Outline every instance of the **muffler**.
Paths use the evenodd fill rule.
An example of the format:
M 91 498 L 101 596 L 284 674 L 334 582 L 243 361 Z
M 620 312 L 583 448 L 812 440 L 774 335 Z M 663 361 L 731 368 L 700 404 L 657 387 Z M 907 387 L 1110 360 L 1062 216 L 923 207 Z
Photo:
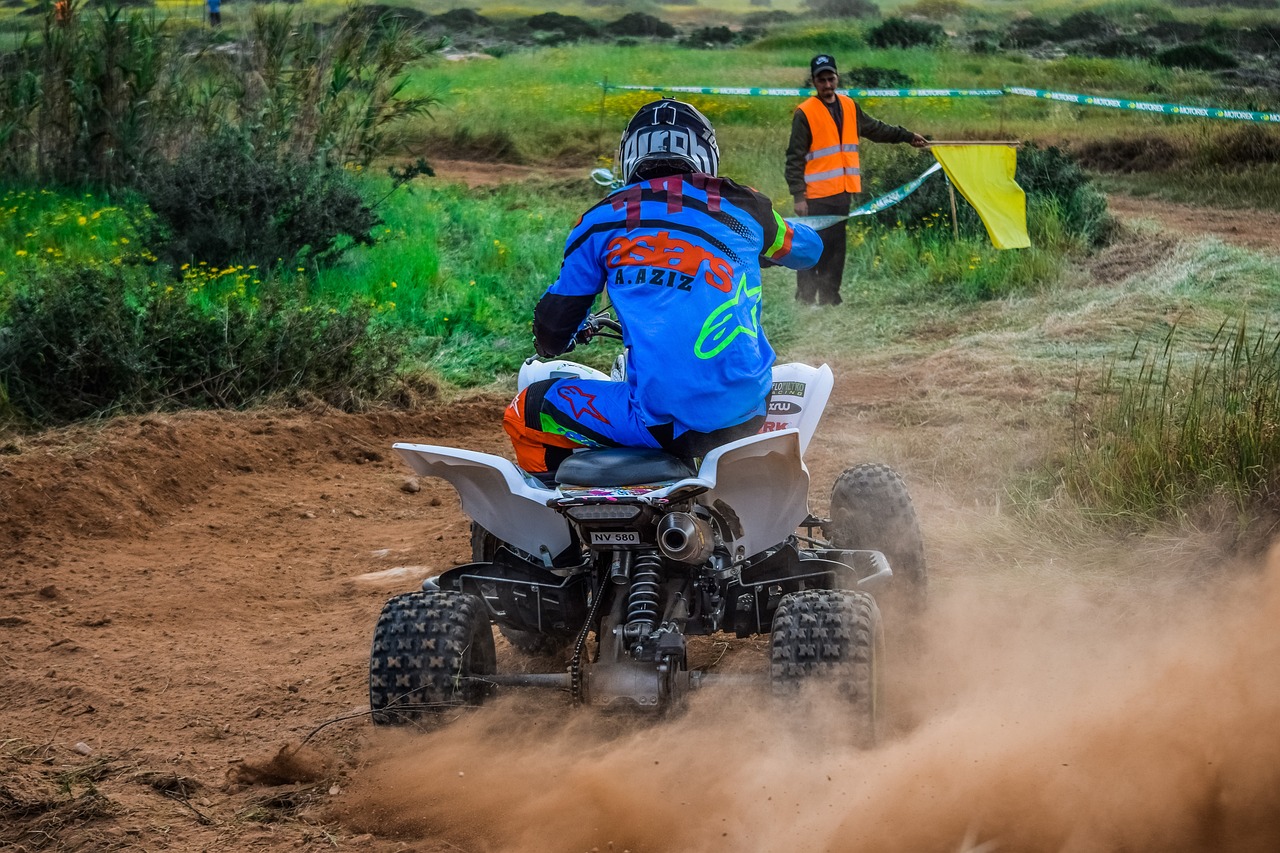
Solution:
M 708 522 L 691 514 L 683 512 L 673 512 L 662 517 L 657 526 L 657 538 L 658 548 L 664 556 L 672 561 L 695 565 L 703 563 L 710 558 L 714 551 L 715 544 L 713 530 Z

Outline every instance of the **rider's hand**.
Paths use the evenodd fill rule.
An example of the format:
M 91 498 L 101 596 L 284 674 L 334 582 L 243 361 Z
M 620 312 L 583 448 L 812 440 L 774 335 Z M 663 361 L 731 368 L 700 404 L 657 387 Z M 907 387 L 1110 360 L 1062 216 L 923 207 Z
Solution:
M 570 343 L 570 350 L 575 345 L 580 343 L 584 344 L 588 343 L 599 333 L 600 329 L 599 325 L 595 322 L 595 318 L 589 315 L 583 322 L 574 335 Z
M 797 216 L 808 216 L 808 208 L 807 199 L 802 198 L 796 200 L 794 203 L 794 209 Z

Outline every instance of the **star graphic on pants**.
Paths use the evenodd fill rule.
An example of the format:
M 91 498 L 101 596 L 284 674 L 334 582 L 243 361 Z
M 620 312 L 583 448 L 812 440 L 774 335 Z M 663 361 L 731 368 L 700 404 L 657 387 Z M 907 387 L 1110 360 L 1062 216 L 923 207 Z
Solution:
M 557 390 L 557 395 L 568 403 L 575 418 L 580 418 L 585 414 L 589 414 L 603 423 L 610 424 L 609 420 L 602 415 L 595 406 L 595 400 L 597 395 L 588 393 L 578 386 L 563 386 Z

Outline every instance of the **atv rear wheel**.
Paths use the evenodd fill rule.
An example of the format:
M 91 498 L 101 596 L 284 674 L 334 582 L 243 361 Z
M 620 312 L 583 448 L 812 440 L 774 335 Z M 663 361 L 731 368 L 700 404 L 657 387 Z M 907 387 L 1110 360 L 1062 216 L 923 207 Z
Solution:
M 791 695 L 804 683 L 827 684 L 853 705 L 857 736 L 865 744 L 874 744 L 880 711 L 881 666 L 884 641 L 880 614 L 874 599 L 866 593 L 846 590 L 808 590 L 785 595 L 773 617 L 771 640 L 771 680 L 775 694 Z
M 376 626 L 370 658 L 370 701 L 373 723 L 381 725 L 401 724 L 429 718 L 452 707 L 479 704 L 491 693 L 491 684 L 483 678 L 496 672 L 496 656 L 493 637 L 484 603 L 475 596 L 452 591 L 412 592 L 393 597 L 385 604 Z
M 893 573 L 886 590 L 877 593 L 877 600 L 890 616 L 890 621 L 896 623 L 899 616 L 908 621 L 922 613 L 927 601 L 927 573 L 923 540 L 916 512 L 904 481 L 896 471 L 882 464 L 864 463 L 847 469 L 836 481 L 832 493 L 829 522 L 823 532 L 834 548 L 878 550 L 886 556 Z
M 804 684 L 814 683 L 828 685 L 853 705 L 855 721 L 855 730 L 861 743 L 874 744 L 879 720 L 881 687 L 881 664 L 884 648 L 884 632 L 875 599 L 863 593 L 845 589 L 809 589 L 784 596 L 773 617 L 770 677 L 776 694 L 793 694 Z

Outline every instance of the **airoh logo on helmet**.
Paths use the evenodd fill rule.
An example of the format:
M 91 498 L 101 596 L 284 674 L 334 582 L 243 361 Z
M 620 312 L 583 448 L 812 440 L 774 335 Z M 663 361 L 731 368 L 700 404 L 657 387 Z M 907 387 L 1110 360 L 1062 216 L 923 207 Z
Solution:
M 713 126 L 697 109 L 688 104 L 672 99 L 665 98 L 643 106 L 631 119 L 621 139 L 618 160 L 626 183 L 633 183 L 646 166 L 662 170 L 671 169 L 670 173 L 685 171 L 716 175 L 718 170 L 718 149 Z

